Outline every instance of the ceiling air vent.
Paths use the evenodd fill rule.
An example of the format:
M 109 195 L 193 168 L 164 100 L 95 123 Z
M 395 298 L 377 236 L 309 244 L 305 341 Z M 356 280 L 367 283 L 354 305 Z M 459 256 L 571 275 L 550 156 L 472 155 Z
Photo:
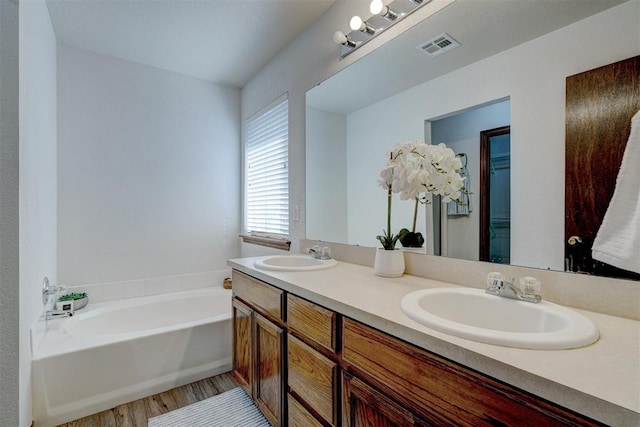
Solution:
M 461 45 L 449 35 L 444 33 L 438 36 L 437 36 L 418 46 L 417 48 L 421 50 L 431 57 L 436 57 L 445 53 Z

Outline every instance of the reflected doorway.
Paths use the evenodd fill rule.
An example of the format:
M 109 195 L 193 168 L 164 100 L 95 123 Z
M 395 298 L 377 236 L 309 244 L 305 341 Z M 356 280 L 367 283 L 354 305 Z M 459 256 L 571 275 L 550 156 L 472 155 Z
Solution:
M 510 125 L 498 128 L 482 131 L 480 135 L 480 238 L 479 257 L 480 261 L 486 261 L 495 263 L 510 264 Z
M 481 184 L 481 141 L 481 133 L 488 130 L 510 128 L 510 99 L 502 99 L 425 121 L 425 140 L 434 144 L 444 143 L 460 156 L 464 167 L 461 172 L 465 177 L 465 188 L 469 191 L 468 203 L 461 205 L 440 203 L 438 197 L 434 197 L 427 213 L 427 230 L 434 230 L 425 236 L 427 253 L 460 259 L 480 261 L 481 234 L 481 196 L 486 193 L 490 196 L 490 189 Z M 493 221 L 496 229 L 495 247 L 502 248 L 492 256 L 485 256 L 486 261 L 493 258 L 496 262 L 510 262 L 510 226 L 506 234 L 505 221 Z M 510 210 L 510 186 L 503 183 L 496 190 L 497 194 L 493 198 L 501 203 L 501 208 L 495 211 L 495 218 L 505 218 L 504 205 Z M 500 176 L 510 176 L 510 155 L 502 158 L 502 165 L 496 159 L 493 166 Z M 500 151 L 496 145 L 492 153 L 497 155 Z

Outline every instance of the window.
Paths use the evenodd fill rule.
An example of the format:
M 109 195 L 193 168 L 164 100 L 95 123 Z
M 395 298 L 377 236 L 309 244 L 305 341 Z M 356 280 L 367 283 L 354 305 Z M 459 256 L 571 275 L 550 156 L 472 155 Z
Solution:
M 251 118 L 246 125 L 245 168 L 245 222 L 246 232 L 254 236 L 282 238 L 289 235 L 289 196 L 288 173 L 288 99 L 276 101 L 275 105 Z

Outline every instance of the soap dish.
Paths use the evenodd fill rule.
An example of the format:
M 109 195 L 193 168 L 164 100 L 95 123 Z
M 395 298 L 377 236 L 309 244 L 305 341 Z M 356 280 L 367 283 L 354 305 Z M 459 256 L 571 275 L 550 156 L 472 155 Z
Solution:
M 64 311 L 75 311 L 84 308 L 88 303 L 89 299 L 87 293 L 70 293 L 59 297 L 56 303 L 56 309 Z

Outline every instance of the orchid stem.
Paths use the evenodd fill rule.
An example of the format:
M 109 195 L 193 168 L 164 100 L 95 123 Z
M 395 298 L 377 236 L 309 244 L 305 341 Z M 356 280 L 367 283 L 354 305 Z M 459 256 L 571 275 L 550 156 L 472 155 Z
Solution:
M 389 186 L 388 191 L 388 208 L 387 213 L 388 211 L 387 220 L 387 234 L 390 238 L 391 234 L 391 212 L 392 194 L 392 190 L 391 186 Z
M 416 196 L 415 201 L 415 205 L 414 210 L 413 221 L 412 232 L 415 233 L 417 218 L 418 210 L 419 200 Z

